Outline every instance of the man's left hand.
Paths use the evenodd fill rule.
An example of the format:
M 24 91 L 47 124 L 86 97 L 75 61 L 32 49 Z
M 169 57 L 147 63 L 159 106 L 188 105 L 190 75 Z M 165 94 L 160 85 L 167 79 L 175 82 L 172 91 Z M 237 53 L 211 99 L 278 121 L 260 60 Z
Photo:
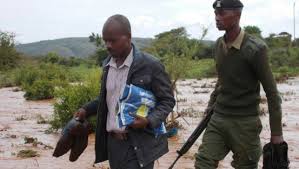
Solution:
M 147 119 L 147 118 L 140 116 L 136 115 L 135 118 L 134 122 L 129 126 L 135 129 L 145 128 L 148 124 L 149 122 Z
M 280 136 L 271 136 L 271 142 L 274 144 L 279 144 L 284 142 L 283 136 L 282 135 Z

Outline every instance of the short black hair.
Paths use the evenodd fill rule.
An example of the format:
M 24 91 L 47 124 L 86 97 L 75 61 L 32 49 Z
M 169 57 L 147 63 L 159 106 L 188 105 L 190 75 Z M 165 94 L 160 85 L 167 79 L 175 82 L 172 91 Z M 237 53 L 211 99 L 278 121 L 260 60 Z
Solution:
M 113 22 L 115 22 L 119 23 L 120 26 L 122 31 L 123 31 L 123 33 L 127 35 L 131 35 L 131 26 L 129 21 L 127 17 L 123 15 L 119 14 L 115 14 L 117 15 L 110 16 L 105 23 L 103 27 L 103 31 L 107 25 Z

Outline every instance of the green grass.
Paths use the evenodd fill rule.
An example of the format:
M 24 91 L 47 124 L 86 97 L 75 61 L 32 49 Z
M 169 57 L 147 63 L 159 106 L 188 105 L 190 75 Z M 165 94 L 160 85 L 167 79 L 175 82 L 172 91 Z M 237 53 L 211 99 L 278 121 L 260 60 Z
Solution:
M 274 68 L 273 69 L 273 74 L 276 80 L 276 81 L 281 82 L 285 81 L 288 77 L 292 77 L 297 76 L 299 75 L 299 67 L 292 67 L 282 66 L 284 67 Z
M 100 67 L 94 66 L 95 67 L 90 67 L 86 65 L 82 64 L 81 65 L 76 67 L 72 67 L 68 68 L 68 71 L 74 76 L 70 78 L 70 81 L 75 82 L 81 81 L 81 82 L 86 80 L 90 74 L 92 72 L 96 70 L 97 71 L 101 71 Z
M 188 79 L 190 78 L 195 79 L 199 79 L 203 78 L 214 77 L 216 76 L 216 72 L 215 63 L 213 59 L 202 59 L 200 60 L 194 60 L 190 66 L 193 67 L 187 73 L 186 77 L 184 78 Z

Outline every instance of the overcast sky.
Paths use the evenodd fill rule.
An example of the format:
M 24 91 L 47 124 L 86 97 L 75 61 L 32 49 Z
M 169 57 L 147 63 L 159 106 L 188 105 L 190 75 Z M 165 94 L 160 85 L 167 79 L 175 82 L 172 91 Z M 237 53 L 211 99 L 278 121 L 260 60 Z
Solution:
M 153 37 L 157 34 L 180 26 L 185 26 L 192 37 L 200 37 L 202 26 L 209 27 L 209 32 L 205 39 L 214 40 L 224 32 L 219 32 L 215 29 L 214 14 L 212 6 L 213 0 L 0 0 L 0 31 L 6 31 L 13 32 L 17 35 L 16 40 L 21 43 L 25 43 L 38 41 L 68 37 L 85 37 L 89 36 L 91 32 L 101 33 L 102 25 L 108 17 L 114 14 L 123 14 L 127 16 L 131 22 L 132 28 L 132 33 L 134 37 Z M 262 31 L 263 36 L 267 36 L 271 33 L 279 33 L 285 31 L 293 34 L 293 8 L 294 0 L 243 0 L 244 8 L 241 20 L 241 26 L 252 25 L 258 26 Z M 299 0 L 297 0 L 295 12 L 297 17 L 296 26 L 296 37 L 299 38 Z

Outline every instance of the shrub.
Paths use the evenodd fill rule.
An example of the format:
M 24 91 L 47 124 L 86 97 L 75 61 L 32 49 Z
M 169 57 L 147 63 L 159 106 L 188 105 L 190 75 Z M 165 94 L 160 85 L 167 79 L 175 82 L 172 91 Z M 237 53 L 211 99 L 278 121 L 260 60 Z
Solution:
M 51 126 L 53 129 L 57 129 L 61 128 L 73 117 L 73 113 L 86 103 L 94 99 L 98 96 L 100 88 L 100 82 L 99 78 L 101 74 L 99 70 L 92 70 L 87 77 L 87 80 L 83 83 L 68 85 L 62 88 L 58 88 L 56 89 L 54 94 L 56 102 L 54 104 L 54 114 L 52 119 L 50 122 Z M 95 118 L 94 118 L 90 120 L 95 127 Z
M 55 86 L 52 81 L 46 80 L 35 80 L 32 85 L 28 86 L 24 86 L 26 87 L 24 88 L 26 92 L 24 96 L 26 99 L 30 100 L 34 100 L 49 99 L 53 98 L 54 90 L 54 86 Z
M 25 91 L 25 98 L 29 100 L 36 100 L 53 98 L 54 96 L 54 88 L 56 87 L 65 86 L 68 82 L 70 77 L 74 78 L 73 77 L 69 71 L 65 68 L 61 66 L 53 64 L 42 64 L 38 66 L 27 66 L 20 68 L 15 71 L 15 82 L 17 85 L 21 85 L 21 86 Z
M 198 79 L 205 78 L 214 77 L 216 76 L 216 72 L 215 61 L 212 59 L 201 59 L 199 60 L 194 60 L 194 62 L 192 64 L 192 69 L 187 72 L 186 78 L 193 78 Z
M 15 78 L 14 76 L 16 85 L 22 86 L 27 85 L 31 85 L 33 84 L 36 79 L 37 81 L 38 75 L 38 71 L 37 67 L 33 66 L 27 66 L 25 67 L 21 67 L 23 68 L 16 69 Z
M 0 70 L 0 88 L 3 87 L 11 87 L 15 85 L 15 83 L 13 77 L 13 73 L 11 71 L 7 72 L 1 72 Z

